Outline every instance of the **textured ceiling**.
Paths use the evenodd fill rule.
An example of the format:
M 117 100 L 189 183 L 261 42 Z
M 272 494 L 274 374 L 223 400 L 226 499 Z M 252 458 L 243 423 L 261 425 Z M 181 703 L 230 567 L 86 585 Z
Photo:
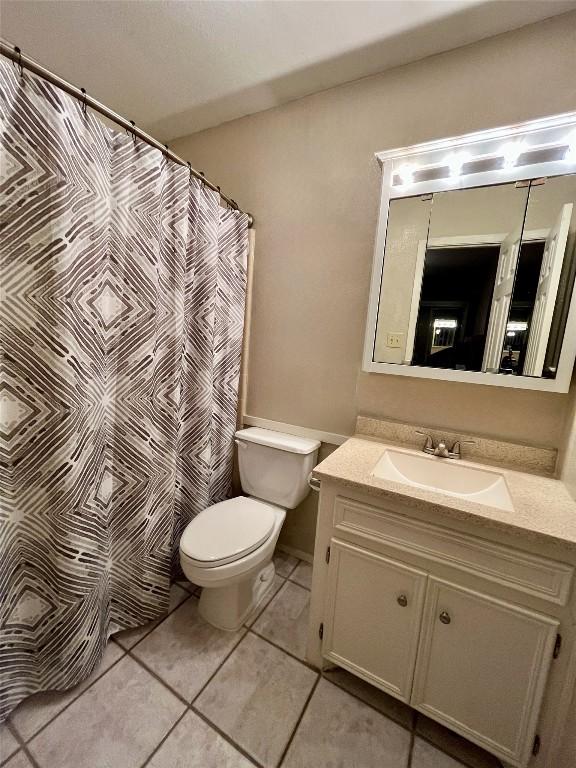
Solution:
M 165 141 L 343 83 L 576 8 L 576 0 L 407 0 L 294 2 L 290 0 L 272 2 L 165 0 L 40 0 L 1 0 L 0 30 L 3 40 L 19 45 L 23 51 L 158 137 Z

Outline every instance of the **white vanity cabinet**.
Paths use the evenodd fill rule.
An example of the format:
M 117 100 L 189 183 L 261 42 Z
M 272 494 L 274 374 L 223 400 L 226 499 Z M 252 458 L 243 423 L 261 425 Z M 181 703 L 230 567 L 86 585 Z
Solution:
M 316 549 L 311 616 L 312 625 L 318 620 L 317 634 L 311 629 L 308 660 L 326 666 L 336 664 L 359 676 L 493 753 L 507 765 L 523 768 L 529 765 L 557 768 L 548 758 L 538 763 L 532 753 L 538 751 L 540 714 L 552 666 L 559 647 L 562 618 L 570 597 L 573 568 L 569 563 L 510 547 L 385 508 L 340 494 L 336 488 L 326 493 L 323 486 Z M 553 746 L 546 744 L 548 756 L 553 753 Z
M 331 548 L 326 617 L 323 633 L 323 652 L 326 657 L 356 673 L 404 701 L 409 702 L 410 698 L 418 645 L 427 577 L 424 572 L 345 543 L 333 540 Z
M 419 710 L 515 765 L 525 765 L 531 754 L 541 700 L 553 655 L 559 622 L 551 618 L 458 586 L 431 577 L 429 582 L 411 704 Z

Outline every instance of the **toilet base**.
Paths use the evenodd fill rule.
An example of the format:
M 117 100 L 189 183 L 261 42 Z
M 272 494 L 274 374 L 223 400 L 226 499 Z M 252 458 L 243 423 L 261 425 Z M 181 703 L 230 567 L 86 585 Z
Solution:
M 267 564 L 246 579 L 223 587 L 204 587 L 199 602 L 199 613 L 206 621 L 217 628 L 227 631 L 237 631 L 248 617 L 262 602 L 272 587 L 275 573 L 275 565 L 270 560 Z

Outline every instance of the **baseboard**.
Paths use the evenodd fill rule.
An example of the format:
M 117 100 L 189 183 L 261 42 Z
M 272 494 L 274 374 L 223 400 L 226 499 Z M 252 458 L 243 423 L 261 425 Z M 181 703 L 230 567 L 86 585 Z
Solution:
M 299 559 L 309 563 L 313 563 L 313 555 L 309 553 L 302 550 L 279 543 L 277 546 L 277 549 L 285 553 L 295 557 Z

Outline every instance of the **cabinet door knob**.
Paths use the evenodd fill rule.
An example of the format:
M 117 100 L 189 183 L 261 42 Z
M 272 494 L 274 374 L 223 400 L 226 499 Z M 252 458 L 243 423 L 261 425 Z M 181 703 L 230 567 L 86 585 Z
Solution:
M 397 600 L 398 604 L 402 607 L 406 607 L 408 604 L 408 600 L 406 596 L 407 595 L 401 594 L 403 595 L 398 596 Z
M 445 611 L 442 611 L 439 616 L 439 620 L 444 624 L 446 624 L 446 625 L 451 623 L 451 618 L 449 614 Z

